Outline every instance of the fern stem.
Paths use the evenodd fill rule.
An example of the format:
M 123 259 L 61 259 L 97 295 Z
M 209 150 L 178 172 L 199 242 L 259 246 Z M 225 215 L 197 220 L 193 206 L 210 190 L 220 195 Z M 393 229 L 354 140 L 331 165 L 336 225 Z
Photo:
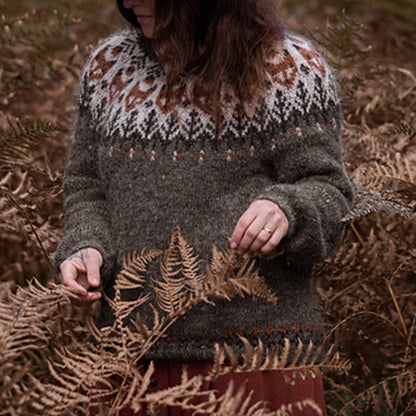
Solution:
M 362 246 L 365 246 L 365 243 L 363 239 L 355 226 L 353 220 L 350 225 L 352 230 Z
M 406 347 L 402 372 L 402 376 L 400 380 L 402 380 L 405 373 L 406 367 L 406 363 L 408 359 L 409 355 L 409 351 L 412 347 L 411 343 L 412 337 L 414 333 L 416 324 L 416 313 L 415 313 L 413 318 L 412 323 L 408 337 L 408 341 Z M 395 414 L 397 414 L 399 403 L 399 396 L 397 396 L 395 406 Z M 414 350 L 413 353 L 413 357 L 416 358 L 416 354 Z
M 405 357 L 407 360 L 407 358 L 409 354 L 409 348 L 411 348 L 411 340 L 415 332 L 416 324 L 416 311 L 412 322 L 412 323 L 409 336 L 408 337 L 408 342 L 407 344 Z M 415 357 L 416 359 L 416 354 Z
M 398 314 L 400 322 L 402 326 L 404 335 L 408 338 L 408 331 L 402 315 L 401 310 L 398 304 L 397 300 L 390 282 L 386 279 L 384 279 L 386 285 L 388 289 L 393 302 L 396 310 Z
M 18 203 L 10 194 L 5 194 L 9 199 L 23 215 L 27 221 L 40 247 L 43 254 L 51 268 L 53 271 L 53 266 L 51 261 L 34 226 L 25 209 L 21 207 Z M 60 322 L 60 326 L 62 339 L 65 344 L 67 342 L 64 329 L 62 318 L 63 314 L 62 315 L 62 310 L 60 302 L 58 304 L 58 312 L 61 317 Z M 54 272 L 54 281 L 57 285 L 59 283 L 56 275 Z M 67 356 L 66 350 L 64 350 L 65 356 Z
M 397 325 L 396 325 L 390 320 L 381 314 L 366 310 L 365 311 L 361 311 L 348 316 L 341 321 L 336 324 L 329 332 L 326 338 L 330 338 L 335 331 L 340 327 L 352 319 L 361 316 L 370 315 L 368 316 L 373 316 L 385 322 L 395 330 L 401 337 L 406 339 L 405 335 L 404 334 Z
M 157 328 L 153 329 L 153 336 L 149 336 L 141 346 L 140 350 L 132 358 L 125 377 L 124 377 L 113 403 L 109 414 L 112 415 L 121 399 L 121 395 L 128 380 L 128 375 L 133 367 L 136 366 L 143 357 L 147 351 L 149 351 L 153 346 L 184 313 L 190 310 L 202 301 L 206 301 L 215 295 L 221 286 L 226 286 L 230 283 L 227 280 L 221 283 L 203 293 L 203 297 L 192 297 L 188 299 L 182 307 L 180 311 L 173 311 L 160 322 Z M 222 272 L 222 279 L 225 279 L 226 272 L 230 267 L 235 254 L 234 251 L 228 259 Z M 249 260 L 245 260 L 243 264 L 240 268 L 240 272 L 248 268 L 254 264 Z M 117 290 L 116 295 L 120 296 L 120 291 Z M 124 345 L 124 339 L 123 341 L 123 347 Z
M 36 231 L 34 226 L 25 209 L 21 207 L 17 201 L 9 194 L 7 193 L 6 195 L 8 198 L 16 207 L 23 215 L 27 221 L 39 245 L 44 256 L 48 263 L 51 267 L 52 268 L 53 266 L 39 236 Z M 54 275 L 55 283 L 58 283 L 57 279 Z

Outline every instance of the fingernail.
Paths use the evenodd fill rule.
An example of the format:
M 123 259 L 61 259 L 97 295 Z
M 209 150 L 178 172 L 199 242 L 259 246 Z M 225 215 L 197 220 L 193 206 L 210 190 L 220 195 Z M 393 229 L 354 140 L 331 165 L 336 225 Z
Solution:
M 91 279 L 91 284 L 94 285 L 98 285 L 98 280 L 96 279 Z
M 237 244 L 234 240 L 233 243 L 232 241 L 230 245 L 232 249 L 235 249 L 237 246 Z

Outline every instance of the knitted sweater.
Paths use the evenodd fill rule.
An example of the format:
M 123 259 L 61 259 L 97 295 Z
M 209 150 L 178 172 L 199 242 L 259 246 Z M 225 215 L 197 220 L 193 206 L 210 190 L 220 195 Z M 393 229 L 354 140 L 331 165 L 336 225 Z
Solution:
M 231 94 L 223 93 L 223 121 L 221 130 L 217 132 L 213 118 L 186 98 L 187 94 L 179 89 L 175 93 L 175 114 L 164 107 L 166 87 L 163 70 L 151 51 L 148 41 L 136 30 L 119 31 L 107 39 L 92 53 L 83 73 L 78 100 L 78 114 L 74 138 L 64 175 L 65 232 L 55 255 L 56 267 L 74 252 L 85 247 L 94 247 L 102 253 L 104 261 L 101 271 L 104 289 L 111 296 L 115 277 L 120 269 L 123 251 L 137 248 L 166 248 L 173 228 L 179 224 L 184 236 L 203 258 L 209 259 L 213 240 L 221 247 L 225 247 L 239 218 L 255 199 L 269 199 L 281 206 L 289 221 L 289 232 L 280 245 L 285 254 L 272 260 L 260 259 L 257 267 L 278 299 L 276 306 L 262 299 L 243 298 L 199 305 L 171 327 L 169 336 L 160 340 L 146 356 L 150 359 L 211 359 L 215 343 L 225 342 L 238 352 L 243 349 L 239 335 L 243 334 L 255 346 L 260 339 L 267 348 L 284 344 L 287 337 L 295 347 L 297 342 L 322 344 L 323 333 L 312 286 L 312 266 L 323 259 L 334 249 L 341 232 L 340 220 L 350 208 L 352 189 L 343 167 L 340 140 L 341 121 L 336 82 L 324 60 L 307 41 L 289 33 L 269 56 L 266 66 L 270 82 L 263 105 L 250 108 L 250 117 L 244 117 Z M 112 324 L 113 316 L 107 303 L 103 300 L 97 322 L 100 327 Z M 144 309 L 141 318 L 151 326 L 154 314 Z

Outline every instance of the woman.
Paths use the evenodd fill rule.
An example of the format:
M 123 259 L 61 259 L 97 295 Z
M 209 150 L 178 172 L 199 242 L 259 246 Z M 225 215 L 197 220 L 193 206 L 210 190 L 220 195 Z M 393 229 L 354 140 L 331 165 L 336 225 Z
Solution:
M 340 220 L 351 207 L 352 189 L 343 167 L 340 143 L 340 111 L 334 78 L 325 62 L 306 40 L 284 31 L 269 0 L 118 0 L 118 8 L 134 29 L 119 32 L 106 39 L 92 54 L 84 70 L 79 94 L 76 130 L 64 176 L 66 229 L 55 258 L 62 283 L 80 291 L 74 303 L 87 306 L 102 297 L 100 291 L 86 291 L 101 286 L 110 298 L 115 277 L 121 268 L 121 256 L 125 250 L 137 248 L 165 248 L 174 227 L 179 224 L 184 235 L 203 258 L 209 259 L 212 239 L 220 246 L 230 244 L 240 255 L 282 253 L 278 256 L 260 256 L 257 264 L 268 285 L 278 296 L 277 306 L 260 299 L 239 299 L 198 306 L 173 326 L 168 338 L 160 340 L 145 357 L 156 361 L 160 388 L 165 387 L 165 374 L 176 371 L 180 363 L 190 363 L 193 371 L 205 371 L 213 355 L 214 344 L 226 342 L 237 353 L 244 350 L 239 335 L 243 334 L 254 346 L 260 341 L 269 349 L 291 342 L 291 358 L 298 343 L 321 345 L 323 334 L 312 287 L 312 265 L 326 257 L 338 242 L 341 230 Z M 256 389 L 254 398 L 268 401 L 269 408 L 277 410 L 282 403 L 312 398 L 324 409 L 321 379 L 300 382 L 296 387 L 280 386 L 282 372 L 275 371 L 265 374 L 247 374 L 248 386 Z M 107 302 L 103 301 L 97 322 L 99 326 L 111 325 L 113 317 Z M 143 319 L 151 322 L 153 314 L 143 311 Z M 275 394 L 277 388 L 284 388 L 284 394 Z

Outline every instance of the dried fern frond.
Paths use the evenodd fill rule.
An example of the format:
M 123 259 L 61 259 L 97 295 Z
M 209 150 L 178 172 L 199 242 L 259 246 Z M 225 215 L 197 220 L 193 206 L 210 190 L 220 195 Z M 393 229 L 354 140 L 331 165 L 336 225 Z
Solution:
M 0 167 L 3 167 L 7 164 L 14 163 L 16 159 L 26 156 L 25 150 L 27 149 L 29 145 L 35 143 L 44 138 L 49 137 L 52 133 L 62 130 L 51 123 L 39 120 L 33 121 L 27 121 L 23 122 L 17 121 L 13 123 L 7 118 L 8 126 L 9 128 L 6 130 L 0 127 Z
M 185 251 L 185 258 L 182 257 L 178 245 L 180 239 L 184 239 L 183 246 L 188 245 L 177 226 L 171 236 L 171 240 L 168 249 L 166 250 L 160 263 L 160 277 L 156 277 L 152 279 L 154 289 L 156 296 L 158 306 L 167 313 L 172 315 L 178 312 L 182 307 L 185 302 L 188 295 L 187 284 L 187 276 L 183 274 L 182 262 L 193 263 L 197 263 L 197 257 L 193 255 L 192 251 Z M 192 279 L 196 277 L 191 273 L 189 276 Z M 190 283 L 189 287 L 193 287 Z
M 199 269 L 200 260 L 182 234 L 178 226 L 172 233 L 170 245 L 161 257 L 159 268 L 160 274 L 152 277 L 150 291 L 143 291 L 139 298 L 130 300 L 123 300 L 125 295 L 137 283 L 137 288 L 142 288 L 144 276 L 153 262 L 161 253 L 157 251 L 128 252 L 124 257 L 126 270 L 121 271 L 117 277 L 115 285 L 116 291 L 114 299 L 107 299 L 113 309 L 116 320 L 113 329 L 119 332 L 118 342 L 126 349 L 126 353 L 134 357 L 133 363 L 138 362 L 146 353 L 166 332 L 178 319 L 201 302 L 213 303 L 214 299 L 223 299 L 230 300 L 237 296 L 258 296 L 276 304 L 276 294 L 271 291 L 255 269 L 253 260 L 238 258 L 234 250 L 228 250 L 221 254 L 214 244 L 214 254 L 211 268 L 208 264 L 205 275 Z M 141 307 L 147 307 L 153 314 L 153 325 L 143 322 L 140 312 Z M 100 342 L 107 342 L 101 338 Z
M 359 393 L 355 393 L 345 386 L 337 385 L 333 384 L 331 389 L 328 393 L 329 398 L 337 403 L 337 409 L 329 405 L 328 410 L 335 416 L 348 416 L 353 412 L 356 414 L 368 414 L 369 410 L 377 414 L 387 414 L 410 415 L 416 410 L 416 404 L 413 399 L 416 393 L 416 373 L 414 368 L 394 376 L 384 379 L 380 382 L 367 388 Z
M 71 291 L 62 286 L 52 286 L 48 289 L 34 282 L 27 288 L 18 289 L 15 293 L 8 291 L 0 296 L 0 331 L 5 335 L 0 342 L 1 356 L 5 358 L 0 360 L 1 379 L 0 390 L 0 401 L 7 414 L 13 414 L 16 405 L 25 414 L 57 416 L 75 414 L 88 415 L 94 408 L 106 415 L 117 415 L 124 409 L 140 410 L 146 407 L 150 413 L 156 414 L 163 406 L 177 406 L 185 409 L 217 415 L 272 415 L 263 403 L 250 403 L 250 392 L 246 392 L 244 386 L 232 386 L 221 396 L 208 388 L 210 380 L 233 371 L 253 371 L 288 367 L 288 343 L 282 353 L 264 351 L 261 343 L 254 350 L 247 340 L 242 340 L 247 348 L 240 361 L 227 346 L 209 374 L 190 378 L 184 373 L 180 384 L 156 393 L 149 393 L 148 389 L 154 368 L 151 364 L 145 369 L 137 365 L 138 358 L 151 347 L 175 319 L 182 315 L 184 311 L 176 311 L 155 322 L 154 328 L 145 328 L 146 336 L 132 332 L 128 326 L 120 326 L 125 310 L 121 301 L 123 289 L 119 288 L 119 300 L 112 305 L 122 311 L 115 310 L 116 324 L 111 328 L 97 329 L 90 320 L 86 325 L 96 342 L 85 342 L 85 336 L 79 341 L 73 326 L 67 326 L 67 318 L 58 310 L 61 303 L 66 304 Z M 253 271 L 251 261 L 241 259 L 236 263 L 235 252 L 217 256 L 220 264 L 215 263 L 208 282 L 194 292 L 191 285 L 185 285 L 183 289 L 190 293 L 183 307 L 186 312 L 199 301 L 210 301 L 210 296 L 230 299 L 234 296 L 259 294 L 274 301 L 275 297 L 260 283 L 258 288 L 251 283 L 245 286 L 251 276 L 255 282 L 258 277 Z M 119 273 L 119 279 L 128 282 L 123 287 L 130 288 L 135 281 L 140 288 L 143 284 L 143 275 L 160 253 L 156 251 L 136 252 L 124 256 L 127 273 Z M 312 357 L 313 346 L 305 349 L 299 343 L 293 367 L 298 378 L 315 375 L 311 365 L 301 372 L 305 360 L 315 362 L 319 352 Z M 188 246 L 181 240 L 181 251 L 188 259 L 187 264 L 192 266 L 194 257 Z M 293 408 L 313 409 L 313 404 L 304 402 L 282 408 L 288 415 Z M 65 334 L 56 337 L 56 329 L 64 322 Z M 177 230 L 171 252 L 181 238 Z M 233 366 L 225 365 L 224 356 L 226 352 Z M 346 364 L 333 364 L 339 368 L 346 369 Z M 296 383 L 296 377 L 292 376 L 287 382 Z M 234 268 L 241 261 L 243 269 Z M 170 269 L 173 274 L 177 274 L 176 267 Z M 192 279 L 199 274 L 190 273 Z
M 307 346 L 306 351 L 301 341 L 296 342 L 296 346 L 291 345 L 291 341 L 285 338 L 283 350 L 277 346 L 271 351 L 265 350 L 260 339 L 255 349 L 246 338 L 241 337 L 244 347 L 244 351 L 237 355 L 226 343 L 222 346 L 216 345 L 215 352 L 214 365 L 212 373 L 213 377 L 229 373 L 233 373 L 276 370 L 282 370 L 289 378 L 286 380 L 288 384 L 294 384 L 297 378 L 304 379 L 310 377 L 315 378 L 319 369 L 346 374 L 352 366 L 347 359 L 341 359 L 338 351 L 331 347 L 324 355 L 322 347 L 315 348 L 312 342 Z M 290 348 L 295 348 L 295 357 L 288 362 Z
M 62 73 L 75 75 L 77 68 L 72 61 L 65 63 L 58 60 L 55 54 L 51 53 L 51 49 L 60 48 L 56 43 L 57 40 L 62 42 L 66 40 L 63 29 L 77 21 L 77 20 L 65 13 L 52 13 L 48 10 L 39 10 L 33 9 L 21 15 L 15 17 L 5 11 L 0 22 L 0 65 L 2 69 L 3 81 L 0 85 L 1 98 L 0 107 L 6 107 L 18 97 L 23 88 L 34 87 L 40 87 L 41 81 L 50 81 L 57 78 Z M 30 61 L 30 70 L 27 66 Z
M 308 37 L 314 41 L 318 45 L 322 47 L 327 54 L 329 59 L 334 67 L 340 69 L 347 69 L 356 68 L 359 63 L 361 63 L 368 58 L 371 46 L 363 47 L 364 38 L 360 32 L 362 25 L 346 14 L 345 8 L 341 14 L 337 16 L 337 20 L 336 24 L 332 24 L 328 23 L 325 32 L 318 32 L 307 31 Z
M 44 389 L 44 384 L 50 377 L 48 362 L 54 355 L 52 352 L 61 345 L 68 341 L 77 341 L 77 329 L 71 325 L 69 319 L 66 331 L 62 332 L 61 321 L 61 304 L 67 303 L 70 290 L 61 286 L 43 287 L 37 281 L 33 281 L 25 288 L 15 288 L 3 285 L 2 290 L 4 294 L 0 302 L 0 399 L 1 407 L 11 414 L 17 414 L 13 411 L 18 403 L 21 414 L 43 414 L 39 409 L 46 403 L 50 403 L 52 399 L 48 391 Z
M 147 413 L 151 415 L 156 415 L 167 406 L 180 408 L 183 410 L 191 411 L 195 414 L 206 414 L 218 416 L 262 416 L 291 415 L 298 414 L 298 411 L 305 411 L 309 415 L 322 415 L 323 412 L 312 399 L 308 399 L 294 402 L 286 405 L 282 405 L 279 409 L 269 410 L 266 403 L 261 401 L 253 402 L 253 391 L 248 390 L 245 382 L 238 384 L 231 380 L 228 384 L 226 391 L 221 395 L 216 391 L 208 388 L 210 381 L 212 380 L 210 375 L 204 377 L 200 376 L 196 376 L 190 379 L 185 376 L 180 385 L 154 393 L 148 394 L 145 398 L 148 403 Z M 185 368 L 181 371 L 186 372 Z
M 238 385 L 231 379 L 225 392 L 221 396 L 214 390 L 209 389 L 211 382 L 219 377 L 230 373 L 239 372 L 248 374 L 249 371 L 259 371 L 258 367 L 243 366 L 239 368 L 219 363 L 224 357 L 224 348 L 217 347 L 217 356 L 212 370 L 206 375 L 199 375 L 189 379 L 185 365 L 182 369 L 182 382 L 176 386 L 149 395 L 145 397 L 149 404 L 148 413 L 156 415 L 166 406 L 178 407 L 184 410 L 192 410 L 194 414 L 206 414 L 222 416 L 231 415 L 237 416 L 284 415 L 298 414 L 299 409 L 309 413 L 304 414 L 322 414 L 320 409 L 313 400 L 306 400 L 283 405 L 278 409 L 268 411 L 267 404 L 261 401 L 252 403 L 253 391 L 248 390 L 245 381 Z M 302 369 L 296 365 L 290 368 L 282 367 L 277 367 L 287 374 L 286 383 L 294 385 L 299 378 L 315 377 L 317 368 Z
M 392 189 L 381 192 L 364 187 L 359 183 L 355 183 L 356 191 L 356 199 L 352 210 L 341 220 L 344 222 L 349 222 L 375 212 L 381 211 L 388 214 L 393 213 L 409 219 L 416 216 L 416 211 L 414 202 L 415 200 L 416 185 L 412 184 L 408 184 L 409 186 L 396 191 Z M 384 181 L 384 178 L 375 178 L 374 180 L 380 183 Z M 394 180 L 394 182 L 399 183 L 406 186 L 406 182 L 402 181 Z M 388 183 L 392 183 L 391 179 L 387 178 Z M 411 203 L 409 203 L 409 196 L 411 199 Z
M 158 306 L 172 316 L 185 312 L 199 302 L 210 302 L 214 299 L 225 299 L 230 300 L 236 296 L 244 297 L 245 295 L 262 297 L 276 304 L 276 295 L 267 286 L 265 282 L 254 268 L 254 260 L 238 258 L 235 252 L 229 249 L 221 254 L 214 243 L 213 248 L 213 259 L 210 265 L 206 265 L 205 276 L 198 271 L 200 261 L 198 256 L 193 254 L 193 250 L 181 233 L 178 227 L 173 232 L 171 243 L 164 256 L 160 266 L 160 277 L 153 280 L 153 288 L 156 294 Z
M 206 266 L 206 278 L 204 282 L 204 292 L 211 298 L 219 298 L 230 299 L 236 296 L 244 297 L 245 295 L 263 298 L 272 303 L 276 304 L 277 300 L 276 294 L 269 289 L 263 277 L 259 276 L 258 271 L 254 268 L 255 260 L 248 258 L 242 258 L 238 257 L 235 251 L 230 249 L 225 250 L 223 253 L 219 253 L 217 248 L 214 242 L 213 247 L 213 256 L 211 264 Z
M 137 289 L 143 287 L 148 266 L 151 263 L 163 253 L 158 250 L 143 250 L 140 253 L 136 250 L 129 252 L 130 251 L 123 253 L 123 268 L 116 280 L 115 286 L 115 290 L 122 290 Z
M 408 142 L 408 138 L 397 132 L 394 125 L 386 124 L 375 129 L 361 131 L 354 131 L 347 123 L 346 127 L 349 131 L 348 139 L 351 152 L 367 151 L 366 158 L 362 160 L 355 160 L 355 167 L 351 176 L 356 189 L 356 199 L 354 207 L 345 220 L 349 221 L 376 211 L 393 212 L 408 219 L 416 215 L 416 154 L 413 148 L 409 147 L 406 151 L 400 151 Z

